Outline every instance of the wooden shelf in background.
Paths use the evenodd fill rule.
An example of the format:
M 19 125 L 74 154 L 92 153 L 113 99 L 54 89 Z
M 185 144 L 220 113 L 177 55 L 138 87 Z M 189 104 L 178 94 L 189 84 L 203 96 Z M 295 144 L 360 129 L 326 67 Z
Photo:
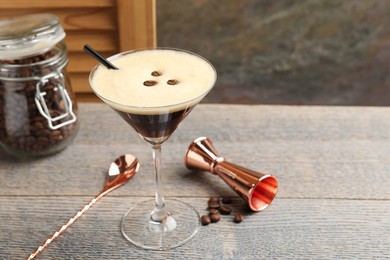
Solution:
M 86 102 L 89 103 L 94 102 L 102 103 L 102 102 L 95 94 L 91 93 L 77 93 L 76 95 L 76 99 L 78 103 L 82 103 Z
M 51 13 L 58 16 L 67 35 L 65 41 L 67 45 L 68 49 L 69 64 L 67 68 L 72 86 L 74 92 L 79 96 L 88 100 L 94 100 L 88 94 L 94 96 L 89 86 L 88 79 L 89 71 L 98 63 L 82 51 L 84 44 L 87 43 L 106 56 L 110 56 L 116 53 L 127 50 L 156 46 L 156 31 L 155 0 L 81 0 L 69 0 L 63 1 L 41 0 L 15 0 L 11 1 L 7 0 L 0 0 L 0 18 L 38 13 Z

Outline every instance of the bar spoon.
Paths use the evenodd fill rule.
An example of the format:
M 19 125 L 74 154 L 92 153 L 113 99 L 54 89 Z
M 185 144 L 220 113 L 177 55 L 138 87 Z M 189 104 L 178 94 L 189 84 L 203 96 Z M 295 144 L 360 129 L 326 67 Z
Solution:
M 86 205 L 79 211 L 65 224 L 48 239 L 40 246 L 27 258 L 28 260 L 32 259 L 37 255 L 48 245 L 79 218 L 83 214 L 101 198 L 108 193 L 124 184 L 132 178 L 139 168 L 139 164 L 138 159 L 134 156 L 130 154 L 125 154 L 118 157 L 115 161 L 111 163 L 110 167 L 107 173 L 106 180 L 105 184 L 102 190 L 90 203 Z

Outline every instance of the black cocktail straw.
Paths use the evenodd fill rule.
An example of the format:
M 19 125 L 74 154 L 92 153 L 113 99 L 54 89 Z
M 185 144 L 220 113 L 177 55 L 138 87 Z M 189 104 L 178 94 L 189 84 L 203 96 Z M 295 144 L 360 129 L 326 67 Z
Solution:
M 108 68 L 108 69 L 112 69 L 117 70 L 119 69 L 115 66 L 101 55 L 87 44 L 85 44 L 84 47 L 84 51 L 85 51 L 90 54 L 95 58 L 102 64 Z

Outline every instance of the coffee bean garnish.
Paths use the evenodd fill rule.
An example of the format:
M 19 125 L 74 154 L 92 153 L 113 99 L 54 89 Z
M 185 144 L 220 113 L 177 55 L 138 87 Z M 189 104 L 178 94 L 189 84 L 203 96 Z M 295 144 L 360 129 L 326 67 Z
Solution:
M 210 217 L 207 215 L 203 215 L 201 218 L 201 224 L 204 226 L 209 225 L 211 222 Z
M 162 73 L 158 71 L 154 71 L 150 74 L 153 76 L 157 77 L 162 75 Z
M 242 222 L 244 217 L 243 216 L 241 213 L 236 213 L 234 216 L 233 222 L 234 221 L 235 223 L 239 223 Z
M 172 80 L 168 80 L 167 83 L 169 85 L 175 85 L 179 84 L 179 81 L 175 79 L 170 79 Z
M 145 86 L 152 87 L 150 86 L 155 86 L 157 83 L 157 81 L 151 80 L 146 80 L 148 81 L 144 81 L 143 85 Z
M 210 214 L 210 217 L 209 215 L 211 223 L 215 223 L 220 221 L 221 217 L 220 218 L 220 214 L 216 213 L 214 214 Z

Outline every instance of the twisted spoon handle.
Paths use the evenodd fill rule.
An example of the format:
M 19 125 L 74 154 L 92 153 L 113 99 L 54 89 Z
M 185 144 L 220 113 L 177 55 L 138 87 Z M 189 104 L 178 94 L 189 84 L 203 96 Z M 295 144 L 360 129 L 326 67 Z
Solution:
M 37 255 L 48 245 L 54 240 L 64 231 L 70 226 L 84 213 L 98 201 L 98 200 L 106 193 L 102 192 L 92 200 L 89 204 L 85 205 L 83 209 L 82 209 L 78 212 L 65 224 L 48 239 L 40 246 L 37 248 L 35 252 L 30 255 L 27 259 L 27 260 L 31 260 L 32 259 Z

